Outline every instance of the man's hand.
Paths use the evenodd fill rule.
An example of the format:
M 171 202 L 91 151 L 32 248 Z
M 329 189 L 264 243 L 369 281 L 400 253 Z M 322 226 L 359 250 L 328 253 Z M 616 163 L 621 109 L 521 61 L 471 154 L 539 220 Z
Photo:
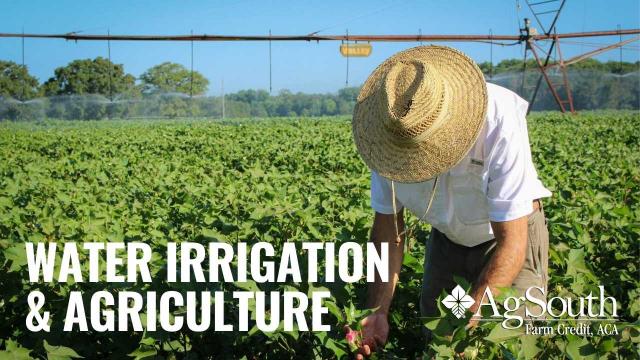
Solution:
M 387 315 L 382 313 L 375 313 L 368 316 L 361 321 L 362 332 L 361 335 L 362 340 L 356 354 L 356 359 L 361 360 L 371 355 L 375 351 L 383 348 L 387 340 L 389 329 Z M 348 333 L 352 331 L 348 326 L 344 329 Z

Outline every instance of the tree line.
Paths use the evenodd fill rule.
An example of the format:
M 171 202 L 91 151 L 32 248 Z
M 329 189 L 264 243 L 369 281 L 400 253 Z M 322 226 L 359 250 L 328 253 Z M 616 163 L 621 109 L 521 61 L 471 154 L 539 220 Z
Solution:
M 28 72 L 28 68 L 10 61 L 0 61 L 0 119 L 32 119 L 36 118 L 91 119 L 144 117 L 217 117 L 233 117 L 313 116 L 351 114 L 360 88 L 354 87 L 344 88 L 333 94 L 316 94 L 294 93 L 284 89 L 274 96 L 265 90 L 244 90 L 225 95 L 224 102 L 221 96 L 207 96 L 209 80 L 197 71 L 191 71 L 180 64 L 167 62 L 151 67 L 138 78 L 126 72 L 122 64 L 115 64 L 104 58 L 75 60 L 64 66 L 56 68 L 53 75 L 42 83 Z M 578 109 L 614 108 L 619 109 L 636 109 L 640 107 L 640 88 L 638 84 L 640 62 L 604 62 L 591 59 L 569 66 L 569 77 L 575 104 Z M 528 99 L 539 75 L 534 60 L 527 62 L 528 71 L 522 74 L 523 60 L 507 59 L 495 65 L 486 62 L 478 64 L 489 81 L 508 87 Z M 536 101 L 535 110 L 556 110 L 555 101 L 544 84 Z M 552 72 L 552 77 L 561 77 L 559 72 Z M 527 86 L 522 86 L 523 77 Z

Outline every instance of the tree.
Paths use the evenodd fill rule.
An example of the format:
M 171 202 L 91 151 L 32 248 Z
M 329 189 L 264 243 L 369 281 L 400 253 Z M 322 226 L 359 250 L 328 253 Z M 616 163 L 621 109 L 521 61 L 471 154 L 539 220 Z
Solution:
M 122 64 L 114 64 L 107 59 L 100 57 L 93 59 L 76 60 L 63 67 L 58 67 L 54 72 L 54 76 L 45 82 L 44 87 L 46 95 L 68 95 L 99 94 L 107 96 L 128 93 L 135 91 L 135 77 L 130 74 L 126 74 Z
M 338 91 L 338 98 L 346 102 L 355 102 L 358 96 L 360 91 L 360 87 L 345 87 L 347 88 L 343 88 Z
M 201 95 L 207 92 L 209 81 L 200 73 L 196 71 L 191 72 L 181 64 L 166 62 L 149 69 L 141 75 L 142 86 L 143 92 L 149 94 L 165 92 L 176 92 L 186 94 Z M 190 83 L 193 74 L 193 84 Z
M 263 102 L 269 98 L 269 93 L 265 90 L 256 90 L 250 89 L 248 90 L 241 90 L 236 93 L 232 94 L 228 94 L 229 100 L 234 100 L 238 101 L 252 104 L 258 102 Z
M 0 120 L 5 119 L 17 120 L 22 119 L 36 119 L 42 117 L 46 102 L 41 99 L 34 101 L 27 101 L 40 96 L 41 92 L 38 80 L 30 74 L 25 66 L 19 65 L 11 61 L 0 61 Z M 19 102 L 14 100 L 21 100 Z
M 57 96 L 50 99 L 50 105 L 47 111 L 47 116 L 58 118 L 85 119 L 95 119 L 120 117 L 131 112 L 130 107 L 135 106 L 131 103 L 119 103 L 113 100 L 124 95 L 135 96 L 139 93 L 135 84 L 135 76 L 125 73 L 123 64 L 115 64 L 104 58 L 98 57 L 94 59 L 74 60 L 65 66 L 56 68 L 53 76 L 43 84 L 44 93 L 49 96 Z M 71 96 L 82 95 L 69 101 L 66 97 L 57 97 L 63 95 Z
M 324 99 L 322 107 L 323 109 L 323 114 L 330 115 L 335 115 L 337 110 L 337 106 L 336 102 L 332 99 L 326 98 L 328 99 Z
M 40 96 L 40 89 L 38 79 L 29 74 L 27 67 L 15 63 L 11 61 L 4 61 L 0 60 L 0 97 L 8 97 L 21 100 L 28 100 Z

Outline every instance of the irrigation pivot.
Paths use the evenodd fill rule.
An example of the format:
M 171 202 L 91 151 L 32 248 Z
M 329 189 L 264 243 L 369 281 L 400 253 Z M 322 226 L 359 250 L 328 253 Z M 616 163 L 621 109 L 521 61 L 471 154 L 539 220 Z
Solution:
M 556 33 L 556 25 L 561 11 L 566 0 L 546 0 L 535 3 L 526 2 L 543 32 L 539 34 L 526 17 L 518 35 L 495 35 L 491 32 L 485 35 L 424 35 L 420 29 L 419 34 L 401 35 L 355 35 L 347 33 L 343 35 L 319 35 L 318 32 L 305 35 L 269 35 L 210 35 L 206 34 L 172 35 L 117 35 L 65 33 L 60 34 L 10 33 L 0 33 L 0 38 L 19 38 L 60 39 L 72 41 L 187 41 L 192 43 L 198 41 L 236 42 L 241 41 L 278 41 L 307 41 L 340 41 L 343 45 L 339 48 L 343 56 L 348 57 L 367 56 L 371 53 L 371 42 L 473 42 L 511 46 L 524 43 L 526 47 L 524 54 L 523 71 L 521 92 L 523 96 L 528 88 L 525 84 L 526 60 L 528 51 L 532 53 L 540 73 L 529 101 L 529 111 L 532 107 L 544 78 L 561 112 L 575 112 L 568 78 L 565 67 L 606 51 L 621 48 L 631 42 L 638 41 L 640 37 L 622 40 L 622 35 L 640 35 L 640 29 L 620 29 L 604 31 L 596 31 L 565 33 Z M 568 61 L 563 61 L 560 46 L 560 40 L 569 39 L 608 36 L 619 36 L 621 41 L 573 57 Z M 548 71 L 552 68 L 560 68 L 562 75 L 562 82 L 553 82 Z M 558 9 L 541 11 L 537 10 L 539 6 L 559 2 Z M 544 15 L 552 15 L 554 19 L 548 24 L 544 24 Z M 555 50 L 555 61 L 550 61 Z

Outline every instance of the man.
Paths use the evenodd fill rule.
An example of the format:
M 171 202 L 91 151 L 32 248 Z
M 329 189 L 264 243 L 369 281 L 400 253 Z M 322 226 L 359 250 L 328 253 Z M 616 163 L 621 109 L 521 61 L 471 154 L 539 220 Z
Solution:
M 531 286 L 543 288 L 546 295 L 548 252 L 548 234 L 540 199 L 552 195 L 539 181 L 532 161 L 525 117 L 528 103 L 510 90 L 485 82 L 482 72 L 470 58 L 455 49 L 439 46 L 424 46 L 403 51 L 386 60 L 367 79 L 359 95 L 353 117 L 353 135 L 359 153 L 371 170 L 371 204 L 375 212 L 371 241 L 378 245 L 383 242 L 390 242 L 389 265 L 390 282 L 373 282 L 369 288 L 367 306 L 379 310 L 362 321 L 363 339 L 359 357 L 367 356 L 386 342 L 389 329 L 387 317 L 402 264 L 404 244 L 404 228 L 403 207 L 432 225 L 432 233 L 427 243 L 420 308 L 423 316 L 438 316 L 437 298 L 443 290 L 449 292 L 455 287 L 454 276 L 466 278 L 472 285 L 471 295 L 475 302 L 470 310 L 475 313 L 487 286 L 495 295 L 500 287 L 512 287 L 522 293 Z

